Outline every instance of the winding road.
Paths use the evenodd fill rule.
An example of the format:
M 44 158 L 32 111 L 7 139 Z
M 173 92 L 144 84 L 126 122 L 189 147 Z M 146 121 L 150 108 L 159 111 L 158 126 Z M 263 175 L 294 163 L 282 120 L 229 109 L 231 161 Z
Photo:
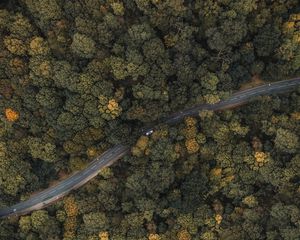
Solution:
M 34 210 L 38 210 L 43 208 L 65 196 L 72 190 L 78 188 L 96 176 L 101 170 L 103 168 L 110 165 L 130 152 L 130 146 L 126 144 L 118 144 L 106 151 L 95 159 L 83 170 L 74 174 L 66 179 L 63 180 L 56 185 L 52 186 L 47 189 L 35 194 L 25 201 L 20 202 L 12 206 L 4 208 L 0 210 L 0 217 L 17 216 L 26 214 Z M 171 114 L 167 117 L 150 125 L 141 128 L 138 133 L 148 135 L 153 133 L 157 124 L 161 123 L 170 124 L 174 124 L 180 122 L 185 116 L 194 116 L 198 115 L 199 111 L 206 110 L 210 110 L 214 111 L 227 109 L 231 107 L 245 103 L 258 96 L 283 92 L 291 90 L 300 85 L 300 78 L 296 78 L 292 79 L 286 80 L 266 84 L 245 90 L 239 91 L 235 93 L 230 97 L 224 100 L 222 100 L 214 104 L 200 104 L 185 110 L 176 112 Z

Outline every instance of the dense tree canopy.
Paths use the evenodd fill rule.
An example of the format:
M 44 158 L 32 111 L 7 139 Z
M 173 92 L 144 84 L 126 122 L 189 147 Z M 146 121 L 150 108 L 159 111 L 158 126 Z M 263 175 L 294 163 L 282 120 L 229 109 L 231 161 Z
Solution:
M 284 94 L 261 97 L 246 105 L 220 112 L 203 111 L 196 117 L 188 117 L 181 123 L 171 126 L 162 125 L 149 136 L 137 136 L 137 128 L 166 116 L 171 112 L 201 103 L 214 103 L 240 89 L 264 82 L 271 82 L 300 75 L 300 6 L 297 0 L 213 0 L 85 0 L 81 1 L 61 0 L 12 0 L 0 4 L 0 208 L 27 199 L 33 193 L 45 188 L 53 181 L 84 168 L 90 161 L 114 144 L 125 140 L 132 144 L 131 154 L 109 168 L 104 168 L 97 177 L 62 200 L 46 208 L 21 217 L 0 220 L 0 239 L 107 240 L 160 240 L 269 239 L 295 240 L 300 238 L 300 175 L 300 88 Z

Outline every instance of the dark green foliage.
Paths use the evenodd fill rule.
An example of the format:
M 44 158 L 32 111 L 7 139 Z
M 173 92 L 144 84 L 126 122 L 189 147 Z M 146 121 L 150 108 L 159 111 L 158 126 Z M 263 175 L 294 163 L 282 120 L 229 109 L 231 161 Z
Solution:
M 100 231 L 107 230 L 108 228 L 108 220 L 104 213 L 100 212 L 92 212 L 94 213 L 84 214 L 83 217 L 83 221 L 85 225 L 85 229 L 89 232 L 96 232 L 96 233 Z
M 254 39 L 253 44 L 254 42 L 254 47 L 258 56 L 270 56 L 279 45 L 280 41 L 279 42 L 280 30 L 275 27 L 271 25 L 265 25 L 264 27 L 259 30 L 258 34 Z
M 137 129 L 143 124 L 158 120 L 172 112 L 198 104 L 213 103 L 226 98 L 246 84 L 255 85 L 255 81 L 276 81 L 300 75 L 300 25 L 299 4 L 297 0 L 212 0 L 187 1 L 181 0 L 85 0 L 81 1 L 61 0 L 14 0 L 1 2 L 0 20 L 0 207 L 8 206 L 30 197 L 30 194 L 45 187 L 53 180 L 84 168 L 90 161 L 114 144 L 125 141 L 136 144 L 132 149 L 132 154 L 102 171 L 97 177 L 73 193 L 74 197 L 71 207 L 61 200 L 47 208 L 22 217 L 0 220 L 0 239 L 15 239 L 90 240 L 95 239 L 136 240 L 248 239 L 300 239 L 299 181 L 300 163 L 299 147 L 300 125 L 300 89 L 281 95 L 261 97 L 248 105 L 220 112 L 201 112 L 194 120 L 186 119 L 175 126 L 162 126 L 152 134 L 137 141 Z M 5 113 L 11 108 L 19 118 L 11 122 Z
M 87 36 L 79 33 L 75 33 L 73 36 L 73 41 L 70 47 L 73 52 L 80 57 L 86 58 L 90 58 L 94 55 L 96 50 L 95 46 L 95 42 Z
M 274 141 L 275 143 L 275 147 L 285 152 L 291 153 L 295 153 L 299 147 L 299 139 L 297 135 L 290 131 L 285 129 L 279 128 L 276 132 L 276 136 Z

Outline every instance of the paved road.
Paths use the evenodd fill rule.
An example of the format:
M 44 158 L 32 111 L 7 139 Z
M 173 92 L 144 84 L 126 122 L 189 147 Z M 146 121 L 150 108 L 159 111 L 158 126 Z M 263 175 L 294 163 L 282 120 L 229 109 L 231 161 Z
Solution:
M 235 93 L 227 99 L 226 99 L 214 104 L 199 104 L 187 109 L 170 114 L 169 116 L 165 118 L 150 124 L 140 129 L 140 133 L 143 134 L 150 135 L 154 131 L 156 126 L 160 123 L 169 124 L 175 124 L 183 120 L 184 117 L 189 116 L 198 116 L 199 111 L 206 110 L 210 110 L 214 111 L 227 109 L 244 103 L 248 102 L 256 97 L 264 95 L 268 95 L 276 93 L 285 92 L 293 89 L 300 84 L 300 77 L 297 78 L 270 83 L 244 90 Z
M 102 168 L 110 165 L 117 160 L 121 158 L 125 155 L 129 153 L 130 147 L 122 145 L 117 145 L 104 152 L 102 155 L 101 155 L 95 159 L 83 170 L 74 174 L 66 179 L 51 187 L 45 190 L 34 195 L 29 199 L 7 208 L 1 209 L 0 212 L 0 217 L 8 216 L 13 215 L 22 215 L 31 212 L 31 211 L 40 209 L 61 198 L 66 195 L 72 190 L 77 188 L 83 185 L 98 174 Z
M 83 185 L 98 174 L 102 168 L 110 165 L 130 152 L 130 146 L 122 143 L 111 148 L 95 159 L 82 171 L 78 172 L 64 180 L 63 180 L 56 185 L 52 186 L 45 190 L 34 195 L 27 200 L 6 208 L 0 210 L 0 217 L 3 217 L 15 215 L 17 216 L 25 214 L 35 210 L 41 209 L 66 195 L 72 190 L 77 188 Z M 222 110 L 247 102 L 255 97 L 263 95 L 278 93 L 287 91 L 293 89 L 300 84 L 300 78 L 293 79 L 285 80 L 259 86 L 249 89 L 236 92 L 230 97 L 215 104 L 201 104 L 185 110 L 176 112 L 158 122 L 151 124 L 151 126 L 140 128 L 139 133 L 149 135 L 155 130 L 156 123 L 174 124 L 181 121 L 185 116 L 194 116 L 198 115 L 198 112 L 202 110 Z

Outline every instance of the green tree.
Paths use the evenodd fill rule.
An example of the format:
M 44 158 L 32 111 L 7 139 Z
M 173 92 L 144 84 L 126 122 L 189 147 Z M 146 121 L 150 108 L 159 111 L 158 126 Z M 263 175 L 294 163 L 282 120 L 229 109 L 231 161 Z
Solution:
M 276 136 L 274 140 L 275 146 L 277 149 L 286 152 L 291 153 L 295 153 L 299 147 L 299 140 L 297 135 L 287 129 L 279 128 L 276 132 Z

